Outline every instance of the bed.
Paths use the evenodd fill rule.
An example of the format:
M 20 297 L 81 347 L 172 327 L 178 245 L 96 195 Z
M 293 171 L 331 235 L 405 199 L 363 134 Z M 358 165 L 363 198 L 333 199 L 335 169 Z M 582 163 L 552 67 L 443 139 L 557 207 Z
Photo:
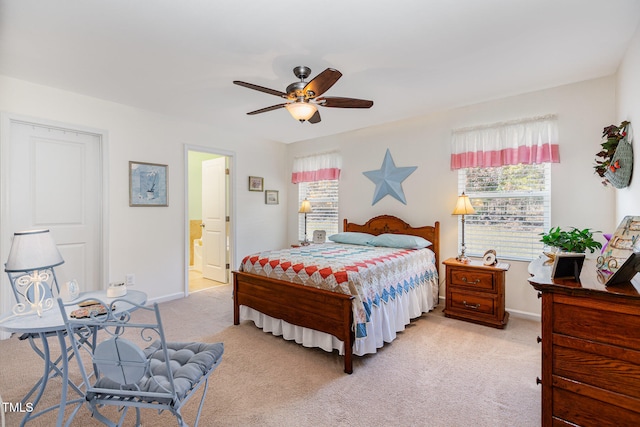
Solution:
M 432 226 L 413 227 L 397 217 L 382 214 L 361 225 L 344 220 L 343 233 L 367 233 L 372 235 L 395 234 L 415 236 L 428 240 L 431 244 L 427 249 L 400 249 L 378 248 L 375 254 L 369 245 L 336 244 L 330 243 L 250 255 L 244 258 L 239 270 L 233 272 L 234 325 L 239 325 L 241 315 L 264 330 L 308 346 L 320 347 L 328 351 L 338 350 L 344 357 L 344 372 L 353 373 L 352 356 L 370 353 L 395 338 L 395 333 L 401 331 L 410 320 L 434 308 L 438 301 L 439 221 Z M 388 285 L 380 277 L 396 277 L 399 273 L 383 273 L 384 264 L 400 266 L 402 270 L 419 269 L 415 279 L 401 280 L 402 286 Z M 321 254 L 334 253 L 337 266 L 313 265 L 291 265 L 288 256 L 295 261 L 297 256 L 315 257 Z M 371 299 L 371 289 L 355 288 L 354 282 L 361 282 L 357 270 L 367 273 L 378 285 L 391 291 L 382 291 Z M 367 328 L 389 329 L 382 332 L 367 333 Z M 303 275 L 308 276 L 306 286 L 300 278 L 299 269 Z M 334 289 L 326 289 L 324 279 L 331 282 Z M 346 256 L 355 253 L 356 258 L 352 261 Z M 409 262 L 411 267 L 403 266 L 399 262 Z

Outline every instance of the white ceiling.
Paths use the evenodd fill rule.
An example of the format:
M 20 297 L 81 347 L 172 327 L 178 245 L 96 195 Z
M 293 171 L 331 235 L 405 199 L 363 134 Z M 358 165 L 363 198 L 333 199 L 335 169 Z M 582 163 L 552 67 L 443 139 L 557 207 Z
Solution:
M 0 74 L 220 127 L 243 134 L 287 143 L 335 134 L 460 106 L 614 74 L 640 21 L 640 0 L 328 0 L 311 2 L 273 0 L 0 0 Z M 282 91 L 296 79 L 291 70 L 299 64 L 312 68 L 311 78 L 330 66 L 343 72 L 343 77 L 324 95 L 372 99 L 374 107 L 362 110 L 319 107 L 322 119 L 319 124 L 297 123 L 284 108 L 250 117 L 244 113 L 283 102 L 282 98 L 234 85 L 232 80 L 240 80 Z

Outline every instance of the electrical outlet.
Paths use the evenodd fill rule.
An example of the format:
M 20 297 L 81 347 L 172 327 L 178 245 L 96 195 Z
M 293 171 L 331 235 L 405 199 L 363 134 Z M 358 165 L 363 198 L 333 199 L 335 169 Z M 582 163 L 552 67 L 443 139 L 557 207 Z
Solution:
M 125 284 L 129 286 L 135 285 L 135 274 L 131 273 L 125 275 Z

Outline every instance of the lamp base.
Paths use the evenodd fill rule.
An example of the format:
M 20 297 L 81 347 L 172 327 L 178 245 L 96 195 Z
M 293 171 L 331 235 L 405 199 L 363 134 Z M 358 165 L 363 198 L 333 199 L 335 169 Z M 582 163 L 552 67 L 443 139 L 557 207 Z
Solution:
M 302 247 L 303 246 L 307 246 L 311 244 L 311 242 L 307 240 L 305 240 L 300 243 Z
M 470 259 L 463 254 L 460 254 L 456 259 L 458 262 L 468 264 L 470 261 Z

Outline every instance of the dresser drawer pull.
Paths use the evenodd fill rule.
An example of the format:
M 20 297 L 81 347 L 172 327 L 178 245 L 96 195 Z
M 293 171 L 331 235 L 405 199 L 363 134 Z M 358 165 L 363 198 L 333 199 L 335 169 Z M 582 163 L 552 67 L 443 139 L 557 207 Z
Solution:
M 477 304 L 473 305 L 469 304 L 465 301 L 463 301 L 463 305 L 468 308 L 475 309 L 473 310 L 480 308 L 480 304 Z
M 542 338 L 539 336 L 537 336 L 536 341 L 537 339 L 537 343 L 541 343 L 542 342 Z
M 542 380 L 538 377 L 536 377 L 536 384 L 538 385 L 542 384 Z
M 466 282 L 470 284 L 476 284 L 480 283 L 481 280 L 479 279 L 474 280 L 476 281 L 471 282 L 470 283 L 464 275 L 461 279 L 464 282 Z

